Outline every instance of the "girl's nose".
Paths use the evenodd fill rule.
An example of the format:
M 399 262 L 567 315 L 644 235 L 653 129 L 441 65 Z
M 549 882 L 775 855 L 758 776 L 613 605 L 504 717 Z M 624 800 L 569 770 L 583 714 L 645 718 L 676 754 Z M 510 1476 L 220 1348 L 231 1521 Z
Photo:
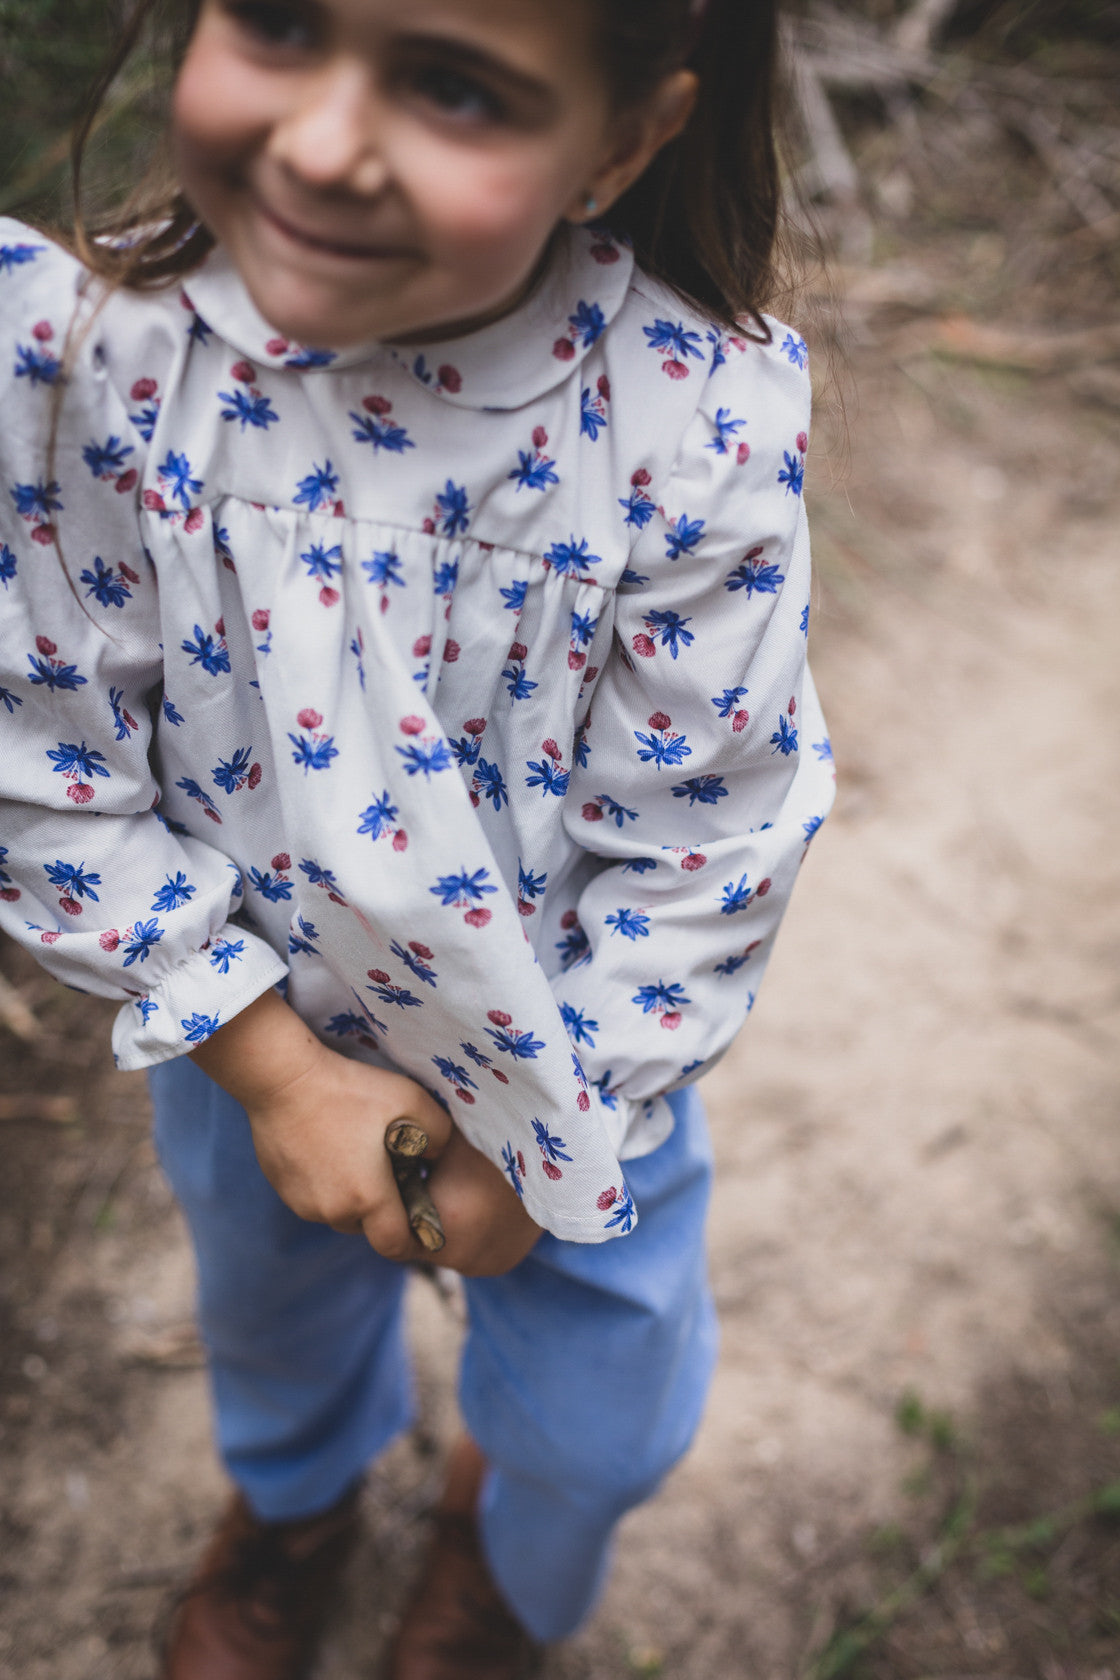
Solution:
M 361 66 L 342 66 L 321 75 L 305 85 L 287 113 L 272 129 L 268 149 L 273 158 L 308 186 L 317 189 L 341 188 L 363 196 L 377 196 L 389 178 L 382 146 L 382 126 L 376 93 Z

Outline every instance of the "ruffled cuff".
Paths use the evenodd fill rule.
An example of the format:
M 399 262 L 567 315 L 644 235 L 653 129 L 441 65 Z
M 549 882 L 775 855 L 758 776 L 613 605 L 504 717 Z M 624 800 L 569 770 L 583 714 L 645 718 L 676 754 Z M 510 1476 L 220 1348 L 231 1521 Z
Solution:
M 111 1042 L 116 1064 L 122 1072 L 145 1068 L 185 1055 L 287 975 L 287 965 L 265 941 L 228 922 L 215 938 L 165 975 L 157 985 L 123 1005 L 115 1020 Z

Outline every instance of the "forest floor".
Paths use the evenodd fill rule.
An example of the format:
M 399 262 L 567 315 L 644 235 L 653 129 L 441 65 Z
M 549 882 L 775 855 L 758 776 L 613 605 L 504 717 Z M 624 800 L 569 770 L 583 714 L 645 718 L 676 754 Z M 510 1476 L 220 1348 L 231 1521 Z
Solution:
M 723 1358 L 699 1442 L 656 1499 L 627 1519 L 606 1600 L 581 1636 L 548 1657 L 547 1679 L 752 1680 L 1120 1680 L 1120 1153 L 1117 1149 L 1120 892 L 1120 421 L 1115 378 L 1082 344 L 1037 359 L 1005 349 L 974 358 L 942 316 L 959 305 L 959 277 L 993 262 L 988 234 L 909 253 L 906 274 L 849 276 L 848 469 L 833 483 L 843 445 L 819 449 L 810 490 L 819 571 L 811 644 L 839 766 L 838 808 L 813 848 L 752 1022 L 706 1087 L 720 1164 L 710 1241 L 723 1329 Z M 46 1030 L 36 1045 L 0 1032 L 0 1488 L 0 1674 L 9 1680 L 150 1680 L 153 1630 L 224 1499 L 191 1313 L 193 1274 L 182 1223 L 154 1162 L 143 1079 L 112 1072 L 105 1043 L 112 1008 L 64 993 L 8 945 L 0 962 Z M 422 1418 L 370 1474 L 366 1537 L 320 1667 L 321 1680 L 369 1677 L 419 1557 L 452 1416 L 459 1309 L 419 1279 L 412 1290 Z M 70 1121 L 44 1118 L 43 1092 L 73 1098 Z

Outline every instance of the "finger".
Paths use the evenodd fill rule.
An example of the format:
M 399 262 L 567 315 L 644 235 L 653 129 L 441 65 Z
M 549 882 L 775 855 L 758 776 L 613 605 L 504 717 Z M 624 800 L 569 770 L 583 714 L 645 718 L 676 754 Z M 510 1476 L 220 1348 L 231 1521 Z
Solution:
M 424 1257 L 424 1250 L 414 1236 L 408 1225 L 403 1207 L 398 1201 L 395 1206 L 381 1207 L 367 1214 L 361 1223 L 362 1233 L 375 1251 L 387 1260 L 403 1263 Z

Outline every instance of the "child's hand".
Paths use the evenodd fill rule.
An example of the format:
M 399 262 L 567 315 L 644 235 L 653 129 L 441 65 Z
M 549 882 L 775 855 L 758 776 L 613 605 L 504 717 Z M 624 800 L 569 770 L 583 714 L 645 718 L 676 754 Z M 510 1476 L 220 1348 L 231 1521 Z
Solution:
M 194 1061 L 247 1109 L 260 1168 L 286 1204 L 299 1216 L 347 1232 L 364 1232 L 374 1248 L 386 1258 L 401 1261 L 421 1257 L 394 1180 L 384 1141 L 388 1125 L 404 1116 L 420 1124 L 429 1135 L 428 1159 L 440 1154 L 454 1134 L 447 1112 L 415 1080 L 350 1060 L 321 1044 L 289 1007 L 269 991 L 191 1054 Z
M 438 1257 L 438 1264 L 458 1271 L 466 1276 L 492 1276 L 508 1272 L 529 1253 L 542 1231 L 526 1212 L 523 1203 L 503 1173 L 453 1128 L 450 1138 L 431 1171 L 428 1187 L 441 1217 L 447 1240 Z

